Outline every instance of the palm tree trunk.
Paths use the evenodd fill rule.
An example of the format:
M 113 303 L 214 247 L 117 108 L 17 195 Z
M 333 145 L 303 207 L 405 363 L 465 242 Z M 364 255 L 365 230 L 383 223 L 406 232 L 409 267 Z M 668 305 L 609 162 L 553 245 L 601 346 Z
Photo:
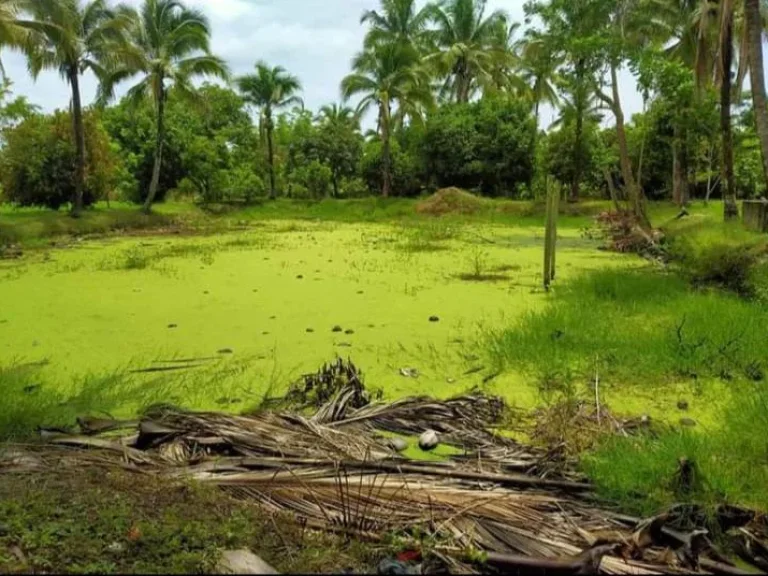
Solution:
M 724 31 L 721 40 L 722 62 L 723 71 L 720 88 L 721 108 L 721 129 L 723 161 L 722 166 L 722 182 L 725 187 L 724 202 L 724 220 L 730 220 L 738 217 L 738 208 L 736 197 L 733 151 L 733 137 L 731 121 L 732 79 L 731 71 L 733 60 L 733 29 L 732 14 L 723 16 L 728 19 L 723 27 Z
M 760 0 L 744 0 L 744 8 L 747 30 L 751 85 L 756 123 L 756 129 L 760 143 L 762 155 L 765 184 L 764 195 L 768 189 L 768 105 L 766 95 L 764 65 L 762 42 L 762 19 L 760 11 Z
M 682 155 L 680 137 L 680 129 L 676 126 L 674 129 L 674 133 L 672 145 L 673 165 L 673 200 L 677 206 L 683 207 L 685 201 L 685 196 L 684 187 L 687 181 L 684 174 L 683 169 Z
M 271 113 L 268 112 L 265 119 L 268 149 L 268 158 L 270 182 L 270 199 L 275 201 L 276 197 L 275 171 L 274 166 L 274 156 L 273 133 L 273 129 Z
M 650 229 L 650 222 L 648 218 L 643 194 L 634 177 L 628 149 L 624 116 L 621 104 L 618 77 L 617 65 L 612 62 L 611 69 L 612 91 L 612 107 L 616 122 L 617 138 L 619 149 L 621 170 L 633 212 L 641 225 L 646 229 Z
M 391 164 L 390 131 L 390 119 L 389 102 L 385 100 L 381 104 L 381 117 L 382 157 L 382 195 L 385 199 L 390 196 L 392 183 Z
M 572 177 L 568 202 L 575 203 L 579 202 L 580 190 L 580 182 L 582 174 L 583 118 L 583 110 L 577 110 L 575 137 L 573 156 L 574 160 L 574 171 Z
M 584 73 L 585 63 L 584 58 L 577 60 L 576 67 L 576 80 L 577 84 L 575 97 L 576 117 L 575 142 L 574 141 L 573 159 L 574 171 L 572 178 L 568 201 L 572 203 L 578 202 L 580 194 L 580 182 L 582 174 L 582 147 L 585 106 L 584 92 L 582 88 L 585 72 Z
M 162 163 L 165 134 L 165 125 L 164 118 L 166 94 L 162 87 L 157 103 L 157 128 L 154 163 L 152 178 L 148 194 L 142 209 L 145 214 L 149 214 L 158 190 Z
M 79 83 L 79 76 L 76 68 L 69 73 L 69 79 L 72 90 L 72 106 L 73 126 L 76 148 L 76 163 L 75 186 L 74 197 L 72 203 L 71 215 L 76 218 L 81 215 L 83 208 L 83 199 L 85 184 L 85 140 L 82 105 Z

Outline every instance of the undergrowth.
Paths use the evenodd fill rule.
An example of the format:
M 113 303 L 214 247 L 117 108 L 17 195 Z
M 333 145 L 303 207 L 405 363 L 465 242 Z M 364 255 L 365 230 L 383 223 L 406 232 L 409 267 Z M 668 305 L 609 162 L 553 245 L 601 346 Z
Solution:
M 289 515 L 271 515 L 251 506 L 236 502 L 216 489 L 198 485 L 174 483 L 124 472 L 99 468 L 73 469 L 61 466 L 54 469 L 16 475 L 7 473 L 0 484 L 0 574 L 19 573 L 177 574 L 214 573 L 222 550 L 250 549 L 282 573 L 337 573 L 346 569 L 361 573 L 369 572 L 376 561 L 371 547 L 306 529 Z
M 530 312 L 509 327 L 487 333 L 484 342 L 485 351 L 496 368 L 521 371 L 533 376 L 542 384 L 570 379 L 591 381 L 597 369 L 605 380 L 616 386 L 642 385 L 646 387 L 681 381 L 703 382 L 710 378 L 726 380 L 743 379 L 762 381 L 768 368 L 768 349 L 765 345 L 765 327 L 768 323 L 768 311 L 759 305 L 713 290 L 694 290 L 680 277 L 651 268 L 635 270 L 605 270 L 583 275 L 565 286 L 559 287 L 554 299 L 542 310 Z
M 734 392 L 717 428 L 705 431 L 684 430 L 670 430 L 657 435 L 645 434 L 635 437 L 607 436 L 594 452 L 586 453 L 582 458 L 583 467 L 601 495 L 620 504 L 627 511 L 643 515 L 654 514 L 666 507 L 680 503 L 696 503 L 711 511 L 720 504 L 732 504 L 744 506 L 768 513 L 768 492 L 764 489 L 768 484 L 768 386 L 764 383 L 739 386 Z M 681 459 L 693 464 L 698 479 L 689 490 L 684 490 L 675 482 Z

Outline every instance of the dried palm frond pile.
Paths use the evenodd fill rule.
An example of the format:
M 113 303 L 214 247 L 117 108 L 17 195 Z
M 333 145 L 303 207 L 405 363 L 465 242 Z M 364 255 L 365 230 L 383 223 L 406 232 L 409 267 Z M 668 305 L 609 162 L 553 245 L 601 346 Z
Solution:
M 232 496 L 256 504 L 271 512 L 288 512 L 311 528 L 345 533 L 351 537 L 378 542 L 392 535 L 406 540 L 452 572 L 477 572 L 539 569 L 562 574 L 599 572 L 614 574 L 742 573 L 720 555 L 703 530 L 676 527 L 674 512 L 644 522 L 601 507 L 582 478 L 567 467 L 550 467 L 551 455 L 494 432 L 505 411 L 502 400 L 478 394 L 445 401 L 423 398 L 402 400 L 388 405 L 372 403 L 356 409 L 350 399 L 360 392 L 359 381 L 339 390 L 313 416 L 288 412 L 267 412 L 246 416 L 186 412 L 170 407 L 152 409 L 131 429 L 80 420 L 83 435 L 52 438 L 44 445 L 0 450 L 0 478 L 3 473 L 25 473 L 49 466 L 118 466 L 143 474 L 189 479 L 216 485 Z M 437 431 L 442 441 L 460 449 L 461 454 L 444 461 L 425 462 L 405 459 L 389 447 L 387 434 L 417 435 L 428 429 Z M 746 511 L 728 528 L 738 531 L 743 556 L 758 566 L 766 547 L 766 530 Z

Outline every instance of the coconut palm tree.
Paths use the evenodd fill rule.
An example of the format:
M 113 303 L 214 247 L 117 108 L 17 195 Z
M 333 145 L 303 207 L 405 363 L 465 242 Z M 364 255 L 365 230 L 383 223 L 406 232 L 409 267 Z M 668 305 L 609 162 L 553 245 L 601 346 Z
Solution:
M 366 24 L 370 26 L 365 38 L 365 47 L 370 48 L 382 44 L 394 42 L 401 42 L 420 50 L 424 47 L 428 39 L 429 30 L 430 8 L 426 7 L 418 9 L 416 0 L 381 0 L 381 11 L 371 10 L 365 11 L 361 18 L 361 24 Z
M 413 47 L 400 43 L 381 44 L 356 56 L 353 65 L 354 72 L 343 79 L 341 87 L 344 99 L 348 100 L 354 96 L 361 96 L 357 109 L 359 117 L 373 106 L 378 107 L 378 133 L 382 146 L 382 195 L 386 197 L 390 196 L 392 185 L 391 154 L 391 134 L 398 110 L 393 111 L 393 106 L 414 112 L 419 108 L 429 108 L 433 103 L 433 96 L 427 72 L 420 64 L 419 54 Z
M 341 125 L 348 125 L 359 129 L 359 120 L 355 111 L 350 107 L 343 104 L 335 104 L 325 105 L 320 108 L 317 118 L 318 122 Z
M 558 81 L 558 69 L 559 63 L 555 53 L 544 39 L 534 33 L 528 35 L 519 46 L 520 56 L 518 67 L 521 78 L 528 87 L 528 92 L 533 104 L 538 131 L 541 104 L 558 105 L 559 97 L 556 85 Z
M 756 128 L 761 148 L 763 167 L 766 189 L 768 189 L 768 101 L 766 97 L 763 49 L 763 33 L 765 29 L 760 0 L 744 0 L 743 10 L 744 14 L 744 23 L 746 42 L 746 51 L 748 55 L 750 74 L 750 79 L 755 115 Z
M 503 11 L 498 10 L 486 15 L 486 0 L 443 0 L 430 6 L 430 16 L 436 27 L 435 38 L 437 49 L 427 60 L 434 65 L 438 74 L 447 78 L 443 92 L 458 102 L 465 103 L 469 101 L 473 91 L 476 87 L 491 85 L 493 80 L 492 71 L 499 54 L 491 48 L 500 28 L 506 29 L 507 17 Z
M 287 73 L 285 69 L 279 66 L 273 68 L 263 61 L 259 61 L 256 65 L 256 73 L 237 78 L 237 84 L 246 101 L 260 110 L 262 128 L 265 133 L 268 146 L 268 160 L 270 172 L 270 199 L 276 199 L 273 132 L 274 128 L 273 113 L 279 109 L 298 104 L 303 107 L 303 100 L 295 94 L 303 89 L 298 78 Z
M 18 22 L 36 41 L 26 50 L 31 74 L 36 78 L 45 69 L 56 69 L 71 87 L 71 104 L 77 159 L 75 193 L 72 202 L 72 216 L 79 216 L 83 207 L 83 194 L 85 186 L 85 140 L 80 82 L 82 74 L 87 71 L 93 72 L 97 78 L 103 79 L 126 43 L 126 32 L 131 20 L 126 8 L 110 9 L 105 0 L 91 0 L 83 3 L 79 0 L 28 0 L 24 5 L 25 11 L 31 19 Z
M 19 25 L 19 21 L 20 13 L 26 0 L 0 0 L 0 47 L 9 47 L 24 50 L 29 49 L 29 32 Z M 1 60 L 0 63 L 0 73 L 5 78 L 5 70 Z
M 194 100 L 196 96 L 192 82 L 197 77 L 215 77 L 228 80 L 229 72 L 226 63 L 210 51 L 211 27 L 203 12 L 188 7 L 178 0 L 145 0 L 138 12 L 134 14 L 134 22 L 129 31 L 130 46 L 120 55 L 121 65 L 113 70 L 101 87 L 100 100 L 105 101 L 112 97 L 115 84 L 123 80 L 136 76 L 141 78 L 126 94 L 130 102 L 137 104 L 148 98 L 154 103 L 156 126 L 156 138 L 152 179 L 142 210 L 149 214 L 158 190 L 165 137 L 165 111 L 169 93 L 172 86 L 176 95 Z

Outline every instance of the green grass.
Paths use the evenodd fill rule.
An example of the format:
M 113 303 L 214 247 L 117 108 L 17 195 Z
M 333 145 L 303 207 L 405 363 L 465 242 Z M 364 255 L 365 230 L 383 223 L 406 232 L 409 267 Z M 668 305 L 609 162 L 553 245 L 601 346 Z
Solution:
M 720 504 L 733 504 L 745 506 L 764 512 L 768 511 L 768 492 L 764 489 L 768 484 L 768 384 L 741 385 L 715 425 L 705 430 L 674 430 L 655 435 L 643 435 L 633 438 L 612 437 L 604 440 L 594 453 L 586 454 L 582 459 L 583 468 L 594 482 L 601 496 L 620 504 L 625 510 L 644 515 L 654 514 L 665 507 L 679 503 L 694 503 L 702 505 L 710 511 Z M 674 483 L 681 457 L 695 463 L 698 479 L 691 492 L 683 491 Z
M 509 327 L 489 332 L 486 341 L 487 350 L 493 364 L 500 369 L 523 370 L 541 381 L 577 379 L 585 383 L 594 378 L 596 366 L 608 386 L 638 386 L 649 387 L 685 381 L 704 387 L 709 380 L 763 379 L 768 368 L 768 352 L 763 337 L 768 320 L 768 310 L 757 304 L 711 290 L 694 290 L 679 276 L 648 267 L 635 270 L 603 270 L 585 275 L 559 288 L 547 308 L 530 312 Z
M 53 470 L 23 474 L 5 474 L 0 485 L 0 573 L 91 573 L 110 574 L 143 573 L 149 574 L 212 573 L 223 550 L 249 548 L 282 573 L 335 573 L 351 569 L 359 573 L 370 572 L 375 565 L 377 552 L 359 543 L 348 543 L 340 538 L 303 529 L 292 517 L 262 513 L 256 508 L 234 502 L 218 490 L 197 485 L 177 484 L 115 470 L 106 471 L 99 468 L 69 469 L 65 466 Z
M 531 227 L 540 226 L 545 211 L 540 203 L 502 200 L 482 200 L 480 212 L 472 215 L 450 215 L 440 218 L 416 213 L 417 199 L 385 199 L 373 197 L 364 199 L 307 201 L 282 199 L 274 202 L 266 201 L 247 207 L 209 207 L 204 209 L 191 204 L 179 203 L 157 204 L 151 216 L 142 215 L 134 205 L 123 203 L 113 203 L 108 207 L 102 203 L 86 211 L 80 219 L 73 219 L 65 212 L 0 205 L 0 244 L 20 244 L 31 248 L 43 246 L 51 239 L 69 236 L 98 235 L 131 231 L 168 230 L 189 233 L 218 233 L 249 226 L 262 221 L 277 220 L 302 220 L 320 222 L 372 223 L 425 222 L 444 221 L 512 225 Z M 593 216 L 609 207 L 608 202 L 590 201 L 577 205 L 565 206 L 561 227 L 578 229 L 588 226 Z

